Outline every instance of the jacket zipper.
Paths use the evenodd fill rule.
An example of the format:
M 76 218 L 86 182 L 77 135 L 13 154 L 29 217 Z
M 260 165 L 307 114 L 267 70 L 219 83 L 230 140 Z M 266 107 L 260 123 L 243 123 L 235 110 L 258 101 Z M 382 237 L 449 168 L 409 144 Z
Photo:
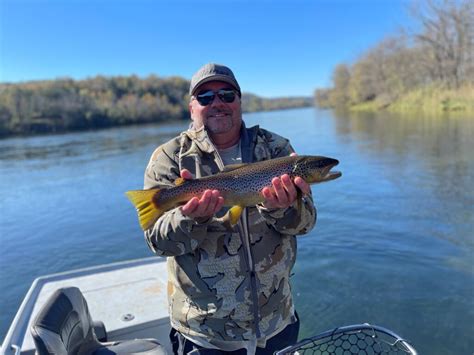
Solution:
M 248 227 L 248 213 L 247 208 L 244 208 L 243 212 L 237 225 L 238 231 L 242 242 L 246 251 L 246 262 L 250 272 L 251 290 L 251 294 L 253 306 L 253 311 L 255 322 L 255 332 L 257 340 L 261 335 L 259 324 L 258 299 L 256 273 L 250 246 L 250 239 Z M 214 149 L 216 158 L 216 162 L 220 170 L 224 170 L 225 166 L 222 159 L 219 154 L 217 150 L 214 145 Z
M 239 233 L 240 235 L 247 253 L 247 264 L 249 268 L 250 272 L 251 290 L 251 294 L 253 306 L 253 311 L 255 322 L 255 331 L 257 339 L 261 337 L 261 334 L 259 326 L 258 298 L 257 289 L 257 284 L 255 267 L 251 250 L 250 245 L 250 237 L 248 231 L 248 211 L 246 207 L 243 212 L 240 220 L 238 226 Z

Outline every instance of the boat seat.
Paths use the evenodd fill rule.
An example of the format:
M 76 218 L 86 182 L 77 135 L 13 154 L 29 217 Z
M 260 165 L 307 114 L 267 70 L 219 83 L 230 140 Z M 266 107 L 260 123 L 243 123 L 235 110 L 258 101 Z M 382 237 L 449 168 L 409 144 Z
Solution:
M 98 340 L 85 298 L 77 287 L 59 288 L 48 300 L 36 317 L 31 327 L 31 331 L 38 355 L 48 354 L 61 355 L 70 354 L 74 355 L 91 354 L 103 355 L 124 354 L 162 355 L 167 353 L 164 347 L 160 345 L 156 339 L 139 339 L 110 342 L 102 342 Z M 105 327 L 95 328 L 102 329 L 102 339 L 106 339 Z

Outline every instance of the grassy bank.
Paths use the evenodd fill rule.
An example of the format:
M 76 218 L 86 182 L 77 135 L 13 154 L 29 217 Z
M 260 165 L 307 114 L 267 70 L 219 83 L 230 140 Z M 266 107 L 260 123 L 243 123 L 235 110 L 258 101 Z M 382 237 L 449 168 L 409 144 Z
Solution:
M 410 91 L 391 102 L 379 100 L 374 100 L 351 106 L 350 109 L 354 111 L 374 111 L 387 110 L 392 112 L 405 113 L 414 113 L 421 112 L 432 115 L 451 113 L 472 114 L 474 119 L 474 84 L 470 84 L 457 89 L 450 89 L 439 86 L 429 86 Z

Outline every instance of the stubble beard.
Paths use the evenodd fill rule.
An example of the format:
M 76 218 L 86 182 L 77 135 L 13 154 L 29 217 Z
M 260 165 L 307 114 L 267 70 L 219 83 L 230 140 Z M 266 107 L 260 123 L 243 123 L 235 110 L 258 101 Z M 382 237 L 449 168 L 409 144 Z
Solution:
M 217 112 L 210 113 L 207 118 L 205 123 L 205 127 L 207 131 L 208 131 L 212 134 L 222 134 L 231 131 L 234 126 L 234 118 L 232 112 L 216 111 Z

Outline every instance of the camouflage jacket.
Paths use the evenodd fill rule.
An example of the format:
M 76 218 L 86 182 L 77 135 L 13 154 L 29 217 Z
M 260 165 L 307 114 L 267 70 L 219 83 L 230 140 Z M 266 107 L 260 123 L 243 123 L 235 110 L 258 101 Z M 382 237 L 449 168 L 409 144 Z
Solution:
M 316 211 L 311 196 L 304 196 L 301 214 L 296 207 L 268 210 L 260 206 L 246 208 L 238 225 L 231 229 L 227 228 L 215 217 L 201 224 L 182 214 L 180 208 L 176 208 L 162 215 L 151 229 L 145 231 L 145 238 L 149 246 L 157 255 L 168 256 L 168 295 L 171 323 L 175 329 L 186 335 L 221 341 L 243 341 L 268 338 L 282 330 L 285 326 L 295 321 L 293 304 L 289 279 L 296 255 L 296 234 L 306 234 L 316 223 Z M 172 186 L 174 181 L 179 177 L 181 169 L 186 168 L 197 177 L 214 174 L 223 169 L 222 160 L 204 129 L 187 131 L 156 149 L 151 158 L 145 172 L 145 189 Z M 265 160 L 281 156 L 288 156 L 293 150 L 288 140 L 256 126 L 248 129 L 243 126 L 241 134 L 242 159 L 243 163 Z M 223 208 L 217 217 L 226 213 Z

